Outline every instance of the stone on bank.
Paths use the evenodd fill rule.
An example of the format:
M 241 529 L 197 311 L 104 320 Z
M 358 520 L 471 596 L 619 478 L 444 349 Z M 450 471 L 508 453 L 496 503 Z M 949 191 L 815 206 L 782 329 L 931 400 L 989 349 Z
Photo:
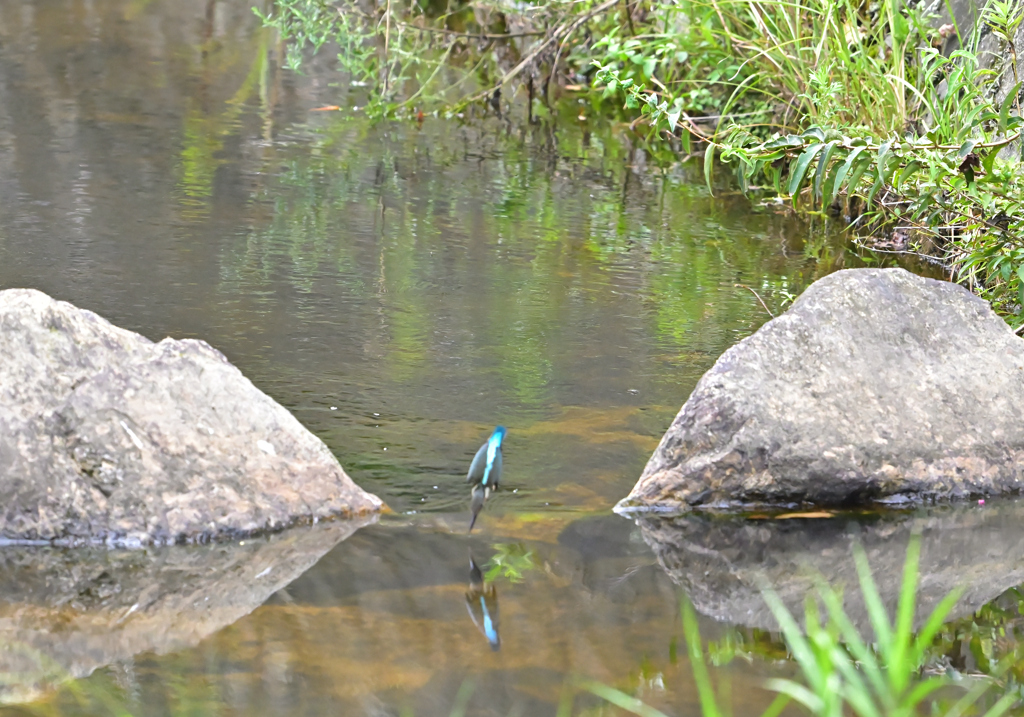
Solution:
M 944 500 L 1020 492 L 1024 486 L 1024 343 L 983 301 L 956 284 L 919 277 L 901 269 L 858 269 L 839 271 L 812 284 L 788 311 L 725 352 L 700 381 L 670 426 L 631 493 L 617 505 L 618 510 L 726 509 L 762 505 L 847 505 L 878 501 Z
M 272 531 L 300 523 L 372 513 L 381 509 L 382 501 L 353 484 L 329 449 L 281 406 L 259 390 L 218 352 L 203 341 L 164 339 L 158 343 L 114 326 L 95 314 L 31 289 L 0 290 L 0 540 L 133 545 L 192 542 Z

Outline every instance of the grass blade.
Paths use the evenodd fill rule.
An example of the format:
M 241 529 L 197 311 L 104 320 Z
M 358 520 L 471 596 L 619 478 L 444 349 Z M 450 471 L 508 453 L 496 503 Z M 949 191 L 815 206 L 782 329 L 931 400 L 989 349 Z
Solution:
M 787 644 L 810 684 L 816 689 L 822 688 L 824 681 L 824 677 L 809 643 L 805 637 L 791 614 L 774 591 L 767 589 L 762 589 L 763 598 L 779 624 Z
M 769 689 L 787 697 L 803 705 L 814 714 L 820 714 L 824 708 L 824 704 L 820 698 L 813 692 L 803 685 L 788 679 L 776 679 L 768 679 L 764 685 Z
M 915 685 L 910 691 L 904 701 L 905 706 L 914 707 L 918 705 L 933 692 L 949 684 L 949 680 L 941 677 L 933 677 Z
M 762 717 L 778 717 L 791 701 L 791 698 L 787 695 L 779 693 L 777 696 L 761 716 Z
M 999 717 L 1012 707 L 1018 699 L 1017 695 L 1010 693 L 1003 695 L 982 717 Z
M 619 690 L 604 684 L 592 681 L 582 683 L 584 688 L 613 705 L 640 717 L 669 717 L 662 712 L 645 704 L 640 700 Z
M 923 627 L 918 632 L 915 643 L 915 659 L 920 660 L 927 648 L 931 643 L 949 614 L 964 592 L 963 588 L 957 588 L 947 594 L 933 610 Z
M 888 614 L 879 594 L 868 565 L 866 555 L 862 546 L 856 545 L 854 549 L 855 563 L 862 593 L 867 611 L 875 633 L 876 640 L 883 654 L 889 654 L 891 640 L 891 627 Z
M 687 644 L 689 657 L 704 717 L 720 717 L 721 713 L 718 707 L 710 677 L 703 656 L 703 648 L 696 616 L 693 606 L 685 597 L 681 603 L 681 613 L 685 637 Z
M 883 695 L 886 691 L 886 681 L 882 670 L 877 661 L 875 655 L 862 638 L 859 632 L 846 615 L 839 595 L 822 581 L 819 591 L 832 619 L 838 627 L 848 649 L 866 676 L 876 694 Z
M 916 606 L 917 586 L 921 542 L 919 530 L 915 529 L 912 533 L 907 549 L 901 588 L 898 601 L 896 622 L 891 643 L 891 653 L 886 655 L 889 671 L 889 681 L 897 695 L 906 690 L 909 682 L 918 665 L 909 660 L 909 652 L 913 639 L 913 620 Z
M 452 709 L 450 713 L 450 717 L 464 717 L 469 701 L 474 691 L 475 687 L 472 681 L 467 679 L 461 685 L 453 703 Z

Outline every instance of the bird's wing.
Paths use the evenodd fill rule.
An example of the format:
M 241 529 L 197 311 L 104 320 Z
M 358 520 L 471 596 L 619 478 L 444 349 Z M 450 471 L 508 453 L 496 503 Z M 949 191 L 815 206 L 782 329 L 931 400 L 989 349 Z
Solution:
M 484 477 L 487 448 L 486 442 L 477 452 L 472 461 L 467 476 L 467 483 L 480 483 Z
M 492 465 L 487 481 L 488 485 L 492 490 L 496 490 L 499 486 L 502 470 L 502 452 L 500 446 L 495 452 L 495 453 Z

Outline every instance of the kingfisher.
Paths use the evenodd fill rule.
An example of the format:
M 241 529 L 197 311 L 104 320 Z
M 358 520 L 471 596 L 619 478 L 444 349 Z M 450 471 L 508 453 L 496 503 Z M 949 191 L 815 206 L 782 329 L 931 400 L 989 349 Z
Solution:
M 468 532 L 471 532 L 479 513 L 490 494 L 499 487 L 502 469 L 502 454 L 501 445 L 507 429 L 502 426 L 497 426 L 485 444 L 480 447 L 471 463 L 467 476 L 467 482 L 472 484 L 471 502 L 472 518 Z
M 500 639 L 498 621 L 498 604 L 495 586 L 485 582 L 481 571 L 470 553 L 470 584 L 465 596 L 466 605 L 472 620 L 476 626 L 488 641 L 493 651 L 498 651 L 500 647 Z

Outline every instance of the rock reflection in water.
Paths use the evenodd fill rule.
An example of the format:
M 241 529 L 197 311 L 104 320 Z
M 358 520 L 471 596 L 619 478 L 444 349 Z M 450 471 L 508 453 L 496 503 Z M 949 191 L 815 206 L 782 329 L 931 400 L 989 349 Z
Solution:
M 471 553 L 470 558 L 470 578 L 469 589 L 465 595 L 465 599 L 468 611 L 476 627 L 485 636 L 493 651 L 500 650 L 499 617 L 497 593 L 495 584 L 486 582 L 481 571 Z
M 58 683 L 90 674 L 96 669 L 148 650 L 160 654 L 195 645 L 216 631 L 246 615 L 311 567 L 321 556 L 375 516 L 356 521 L 339 521 L 234 543 L 126 551 L 9 547 L 0 551 L 0 655 L 0 702 L 18 702 L 37 698 Z
M 908 541 L 915 525 L 922 531 L 917 617 L 919 625 L 945 595 L 959 586 L 966 590 L 949 618 L 969 614 L 1024 579 L 1024 501 L 1009 501 L 985 505 L 942 506 L 916 512 L 864 517 L 838 515 L 829 519 L 754 520 L 737 517 L 689 514 L 673 517 L 642 517 L 637 520 L 643 536 L 672 580 L 686 590 L 698 611 L 720 621 L 757 628 L 776 629 L 777 625 L 761 596 L 760 587 L 766 583 L 776 591 L 793 614 L 802 615 L 806 596 L 813 590 L 816 576 L 822 576 L 834 586 L 843 586 L 846 611 L 851 620 L 863 630 L 870 625 L 860 593 L 852 549 L 856 541 L 863 545 L 881 596 L 891 611 L 897 602 Z

